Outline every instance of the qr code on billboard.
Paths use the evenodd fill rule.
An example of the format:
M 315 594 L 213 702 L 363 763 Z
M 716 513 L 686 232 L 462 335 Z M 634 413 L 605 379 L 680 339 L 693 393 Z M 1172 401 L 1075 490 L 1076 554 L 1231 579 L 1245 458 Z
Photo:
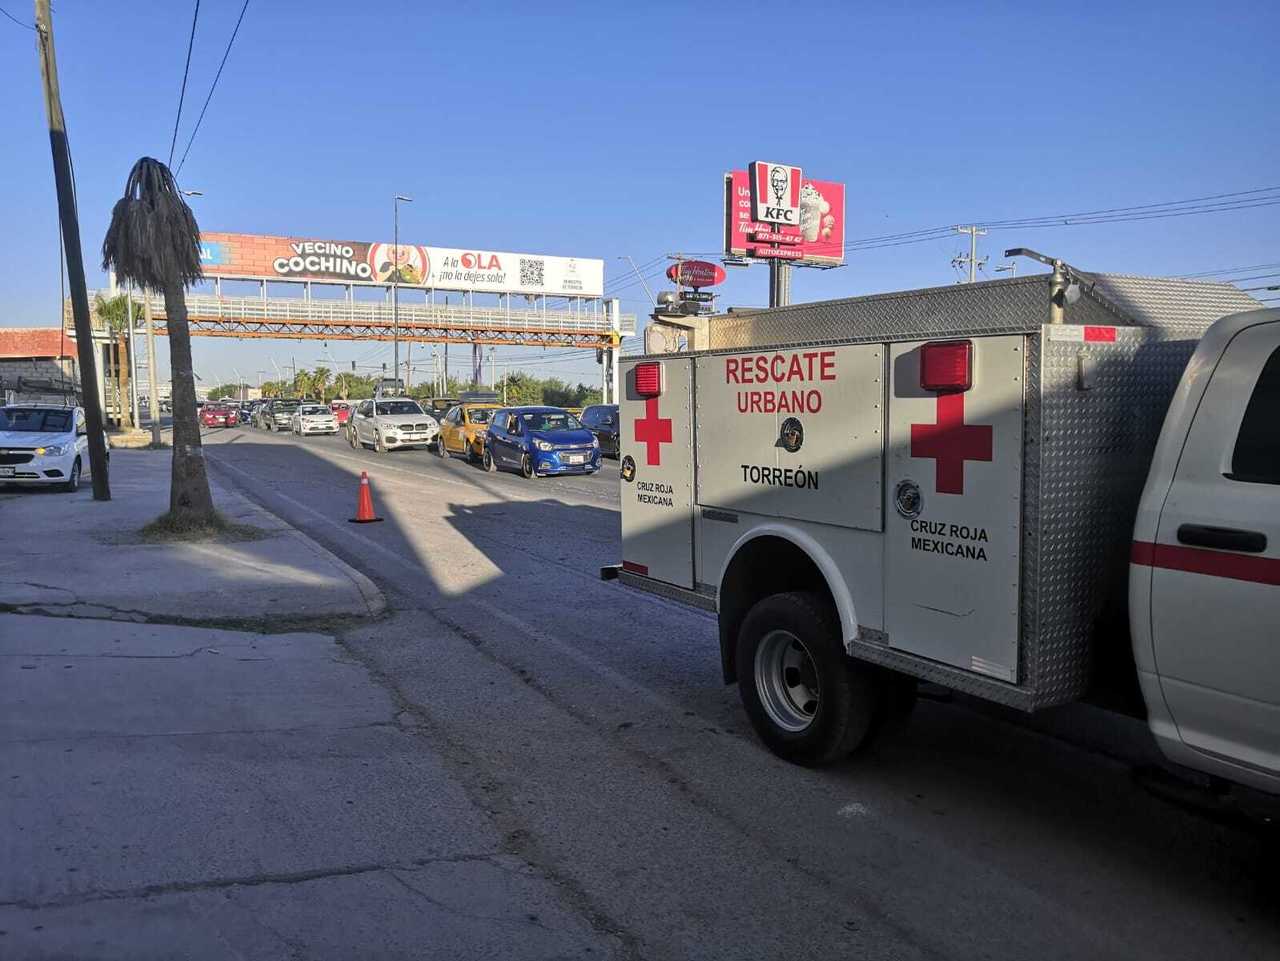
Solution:
M 546 263 L 542 260 L 519 258 L 520 283 L 521 287 L 541 287 L 545 285 L 544 268 Z

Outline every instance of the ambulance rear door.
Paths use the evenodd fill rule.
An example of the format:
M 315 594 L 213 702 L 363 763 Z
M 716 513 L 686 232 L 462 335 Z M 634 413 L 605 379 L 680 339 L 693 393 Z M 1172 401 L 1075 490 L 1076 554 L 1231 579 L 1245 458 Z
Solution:
M 673 355 L 659 359 L 638 361 L 623 368 L 624 393 L 620 404 L 619 449 L 621 478 L 622 569 L 687 589 L 694 588 L 693 530 L 692 361 L 688 356 Z
M 891 647 L 1016 684 L 1018 679 L 1019 583 L 1025 344 L 1022 336 L 998 336 L 939 342 L 893 344 L 890 349 L 889 454 L 886 467 L 885 552 L 885 627 Z

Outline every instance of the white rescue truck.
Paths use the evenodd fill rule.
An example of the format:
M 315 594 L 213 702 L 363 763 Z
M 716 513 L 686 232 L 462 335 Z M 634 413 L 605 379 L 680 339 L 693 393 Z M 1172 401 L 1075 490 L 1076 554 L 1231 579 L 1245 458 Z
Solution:
M 603 575 L 717 612 L 724 679 L 736 683 L 759 737 L 780 756 L 812 765 L 840 758 L 872 736 L 885 716 L 910 704 L 919 678 L 1029 712 L 1083 699 L 1145 718 L 1167 758 L 1202 773 L 1280 794 L 1280 310 L 1267 310 L 1234 287 L 1216 283 L 1085 273 L 1044 257 L 1053 274 L 722 315 L 693 333 L 693 351 L 628 359 L 621 412 L 622 565 Z

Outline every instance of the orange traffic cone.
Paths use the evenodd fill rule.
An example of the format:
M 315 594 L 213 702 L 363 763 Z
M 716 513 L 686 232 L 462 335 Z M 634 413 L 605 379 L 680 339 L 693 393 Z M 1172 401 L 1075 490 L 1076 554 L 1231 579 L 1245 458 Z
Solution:
M 364 523 L 381 522 L 383 518 L 375 516 L 367 472 L 362 471 L 361 475 L 358 499 L 357 516 L 349 520 L 353 523 Z

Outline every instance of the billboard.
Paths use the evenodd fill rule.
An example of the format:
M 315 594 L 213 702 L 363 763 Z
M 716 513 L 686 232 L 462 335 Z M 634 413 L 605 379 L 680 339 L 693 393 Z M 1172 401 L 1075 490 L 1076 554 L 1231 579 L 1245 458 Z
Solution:
M 206 276 L 340 283 L 390 284 L 447 290 L 558 296 L 600 297 L 603 293 L 604 263 L 601 259 L 573 258 L 483 250 L 446 248 L 400 244 L 323 240 L 250 234 L 206 232 L 200 235 L 201 264 Z
M 791 262 L 829 266 L 844 264 L 845 232 L 845 184 L 803 177 L 798 191 L 799 224 L 793 227 L 764 222 L 755 217 L 753 188 L 748 170 L 738 170 L 725 174 L 725 251 L 728 256 L 784 259 Z

